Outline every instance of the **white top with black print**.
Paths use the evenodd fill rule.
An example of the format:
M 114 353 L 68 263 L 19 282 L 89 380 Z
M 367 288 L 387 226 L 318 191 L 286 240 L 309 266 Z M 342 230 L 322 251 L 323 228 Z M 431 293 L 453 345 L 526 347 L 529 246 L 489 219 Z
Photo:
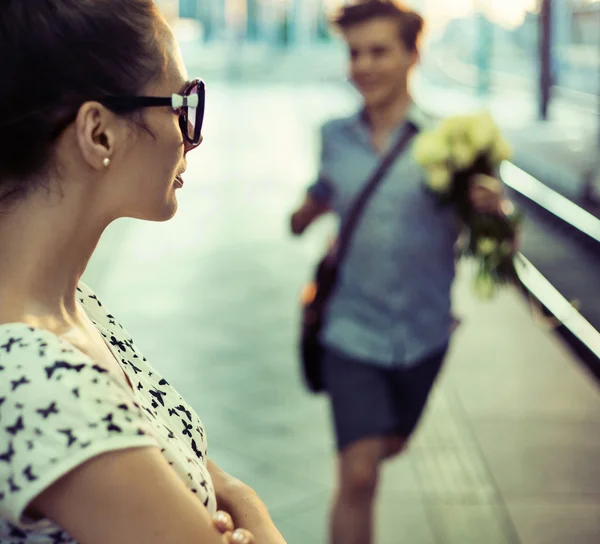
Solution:
M 126 331 L 105 308 L 89 288 L 81 283 L 78 291 L 79 301 L 107 342 L 134 388 L 135 392 L 80 351 L 52 333 L 23 324 L 0 324 L 0 543 L 5 544 L 73 544 L 73 539 L 48 519 L 36 521 L 28 519 L 24 512 L 32 499 L 58 479 L 83 463 L 102 453 L 133 447 L 157 446 L 179 476 L 211 513 L 216 512 L 216 498 L 206 466 L 206 442 L 203 426 L 198 416 L 169 383 L 152 368 L 138 350 Z

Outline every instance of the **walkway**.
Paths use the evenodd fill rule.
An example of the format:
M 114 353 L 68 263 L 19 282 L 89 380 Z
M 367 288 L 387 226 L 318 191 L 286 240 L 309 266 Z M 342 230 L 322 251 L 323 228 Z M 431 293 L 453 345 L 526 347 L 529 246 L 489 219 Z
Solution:
M 294 346 L 298 321 L 297 294 L 334 227 L 328 219 L 312 228 L 302 240 L 292 240 L 287 231 L 287 215 L 314 174 L 317 151 L 316 129 L 325 118 L 349 110 L 353 100 L 336 85 L 260 86 L 209 84 L 205 144 L 191 157 L 185 186 L 179 193 L 180 211 L 174 220 L 164 225 L 121 220 L 107 232 L 85 278 L 124 323 L 152 362 L 198 410 L 208 430 L 210 455 L 223 467 L 254 486 L 263 497 L 290 544 L 322 544 L 334 474 L 329 417 L 324 399 L 308 396 L 300 384 Z M 536 325 L 519 293 L 507 291 L 491 304 L 478 303 L 471 297 L 469 267 L 462 267 L 456 287 L 456 308 L 465 320 L 456 335 L 449 361 L 409 454 L 386 467 L 378 521 L 378 544 L 593 544 L 600 539 L 600 393 L 592 380 L 556 338 Z

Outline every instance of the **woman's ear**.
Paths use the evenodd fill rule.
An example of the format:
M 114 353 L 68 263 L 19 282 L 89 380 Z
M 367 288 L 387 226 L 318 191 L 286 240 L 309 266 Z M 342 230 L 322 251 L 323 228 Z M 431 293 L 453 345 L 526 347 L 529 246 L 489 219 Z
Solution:
M 116 116 L 101 104 L 97 102 L 86 102 L 80 108 L 75 121 L 76 139 L 82 156 L 91 168 L 98 170 L 106 168 L 115 152 L 117 141 L 117 133 Z

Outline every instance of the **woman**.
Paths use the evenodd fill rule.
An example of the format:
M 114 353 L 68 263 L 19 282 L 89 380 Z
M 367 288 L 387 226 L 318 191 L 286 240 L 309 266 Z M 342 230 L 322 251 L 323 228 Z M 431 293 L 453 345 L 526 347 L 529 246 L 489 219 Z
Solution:
M 3 0 L 0 4 L 0 72 L 7 75 L 0 85 L 0 460 L 0 542 L 23 543 L 135 544 L 252 542 L 274 544 L 285 543 L 253 490 L 226 474 L 207 459 L 203 427 L 197 415 L 165 379 L 156 374 L 125 331 L 91 291 L 79 281 L 103 230 L 119 216 L 165 222 L 175 214 L 187 154 L 200 144 L 204 104 L 204 85 L 200 80 L 188 81 L 175 40 L 152 0 Z

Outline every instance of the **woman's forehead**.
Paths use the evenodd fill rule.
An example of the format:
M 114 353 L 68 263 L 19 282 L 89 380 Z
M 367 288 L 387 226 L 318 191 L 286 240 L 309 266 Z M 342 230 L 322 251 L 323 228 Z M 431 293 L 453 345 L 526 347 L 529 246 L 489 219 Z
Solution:
M 165 48 L 166 60 L 162 80 L 159 84 L 162 91 L 169 94 L 178 93 L 182 90 L 189 81 L 189 77 L 178 44 L 174 40 L 171 45 Z

